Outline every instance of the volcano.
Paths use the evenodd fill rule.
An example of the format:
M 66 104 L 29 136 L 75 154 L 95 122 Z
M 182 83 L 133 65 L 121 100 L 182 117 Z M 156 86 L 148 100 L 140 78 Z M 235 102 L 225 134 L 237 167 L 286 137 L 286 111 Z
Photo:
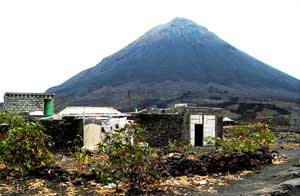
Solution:
M 47 92 L 56 93 L 56 104 L 61 108 L 70 105 L 112 106 L 125 111 L 128 107 L 128 91 L 130 91 L 131 106 L 140 108 L 152 106 L 164 107 L 177 102 L 189 102 L 201 104 L 205 99 L 222 99 L 235 97 L 280 99 L 300 97 L 300 81 L 254 58 L 229 44 L 207 29 L 186 18 L 176 18 L 168 23 L 155 27 L 127 46 L 114 54 L 105 58 L 95 66 L 81 72 L 60 85 L 50 88 Z

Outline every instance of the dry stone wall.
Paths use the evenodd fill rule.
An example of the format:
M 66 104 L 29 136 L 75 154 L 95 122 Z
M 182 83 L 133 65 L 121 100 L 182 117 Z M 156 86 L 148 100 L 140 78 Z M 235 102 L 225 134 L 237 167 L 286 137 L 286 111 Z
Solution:
M 145 131 L 145 137 L 150 146 L 158 147 L 161 146 L 167 146 L 169 141 L 174 141 L 174 140 L 179 143 L 183 143 L 184 141 L 188 139 L 189 138 L 186 138 L 185 130 L 185 126 L 184 125 L 185 119 L 183 114 L 135 114 L 132 118 L 137 123 L 141 125 L 141 126 Z
M 190 135 L 190 114 L 203 114 L 198 111 L 198 108 L 194 109 L 183 108 L 182 111 L 178 110 L 173 113 L 139 113 L 133 114 L 132 118 L 136 123 L 140 124 L 145 131 L 145 136 L 148 143 L 152 146 L 159 147 L 168 146 L 169 141 L 175 141 L 179 144 L 186 144 L 186 142 L 191 140 Z M 215 115 L 216 119 L 215 123 L 216 137 L 222 138 L 223 136 L 222 116 L 217 114 L 217 112 L 211 112 L 204 115 Z
M 45 127 L 46 131 L 45 133 L 50 136 L 51 136 L 54 143 L 54 150 L 57 151 L 70 147 L 72 148 L 74 144 L 74 140 L 77 139 L 83 138 L 83 120 L 81 119 L 76 119 L 72 117 L 67 117 L 69 118 L 64 118 L 61 120 L 40 120 L 41 124 Z M 83 141 L 79 139 L 79 145 L 83 146 Z

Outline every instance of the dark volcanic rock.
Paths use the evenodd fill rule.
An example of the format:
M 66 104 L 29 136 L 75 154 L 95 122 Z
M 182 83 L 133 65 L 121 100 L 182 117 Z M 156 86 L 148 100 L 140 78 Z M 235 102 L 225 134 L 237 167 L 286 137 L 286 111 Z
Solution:
M 195 159 L 191 159 L 179 153 L 171 153 L 163 163 L 163 167 L 167 168 L 168 172 L 171 176 L 179 176 L 191 174 L 198 175 L 205 175 L 209 174 L 218 173 L 234 172 L 241 171 L 247 169 L 254 169 L 258 168 L 263 165 L 267 164 L 271 164 L 274 157 L 280 155 L 276 152 L 271 152 L 266 149 L 260 149 L 252 153 L 232 153 L 218 154 L 218 153 L 202 155 Z
M 211 97 L 219 99 L 223 97 L 250 97 L 295 98 L 300 96 L 299 91 L 300 81 L 265 64 L 227 43 L 205 28 L 187 19 L 181 18 L 176 18 L 166 24 L 160 25 L 152 29 L 120 51 L 104 59 L 97 65 L 80 73 L 58 86 L 49 89 L 48 92 L 56 93 L 56 102 L 60 108 L 66 105 L 96 105 L 101 106 L 112 105 L 120 109 L 127 108 L 128 104 L 127 92 L 130 88 L 133 107 L 144 107 L 152 105 L 165 106 L 175 101 L 188 102 L 197 102 L 199 98 L 207 98 Z

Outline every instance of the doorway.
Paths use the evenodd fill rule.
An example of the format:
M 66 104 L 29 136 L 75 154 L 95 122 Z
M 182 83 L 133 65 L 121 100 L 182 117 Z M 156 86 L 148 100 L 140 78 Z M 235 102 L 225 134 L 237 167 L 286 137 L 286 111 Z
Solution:
M 46 117 L 54 115 L 53 114 L 53 100 L 51 99 L 44 99 L 44 114 Z
M 195 146 L 203 146 L 203 134 L 204 136 L 203 131 L 203 124 L 195 124 L 195 143 L 194 141 Z

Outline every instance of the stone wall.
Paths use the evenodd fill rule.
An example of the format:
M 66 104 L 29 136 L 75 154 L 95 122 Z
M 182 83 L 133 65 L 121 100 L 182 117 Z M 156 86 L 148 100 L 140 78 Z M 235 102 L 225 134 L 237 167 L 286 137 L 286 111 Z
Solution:
M 185 142 L 191 140 L 190 135 L 190 116 L 193 114 L 199 114 L 197 110 L 193 109 L 184 109 L 183 111 L 175 113 L 141 113 L 133 114 L 132 118 L 136 123 L 140 124 L 142 128 L 144 128 L 145 132 L 145 136 L 148 143 L 152 146 L 158 147 L 161 146 L 167 146 L 169 141 L 175 141 L 179 144 L 187 143 Z M 217 115 L 217 111 L 213 113 L 205 113 L 204 115 L 216 115 L 215 128 L 216 132 L 214 136 L 222 138 L 223 136 L 223 130 L 222 121 L 223 117 L 221 115 Z
M 140 124 L 143 129 L 144 127 L 145 133 L 145 137 L 150 146 L 158 147 L 161 146 L 167 146 L 169 141 L 171 140 L 175 140 L 179 143 L 183 143 L 187 139 L 186 136 L 187 135 L 185 132 L 184 125 L 185 119 L 183 114 L 135 114 L 132 118 L 136 123 Z
M 63 120 L 40 120 L 41 124 L 46 128 L 46 134 L 52 137 L 52 139 L 54 142 L 54 150 L 57 151 L 68 148 L 66 147 L 68 146 L 72 146 L 72 145 L 77 137 L 78 140 L 78 135 L 79 135 L 81 139 L 83 138 L 83 120 L 81 119 L 77 119 L 70 117 L 66 118 L 61 119 Z M 81 140 L 79 143 L 82 147 L 83 145 L 83 141 Z
M 46 99 L 50 99 L 54 100 L 54 94 L 42 93 L 6 93 L 4 97 L 4 105 L 3 107 L 4 111 L 11 113 L 15 112 L 16 113 L 27 113 L 35 111 L 44 111 L 44 100 Z
M 223 116 L 219 115 L 216 115 L 216 137 L 219 138 L 223 138 L 223 132 L 224 134 L 223 129 Z
M 192 159 L 187 155 L 180 153 L 171 153 L 164 157 L 163 158 L 161 166 L 167 170 L 166 176 L 173 176 L 173 177 L 193 174 L 194 175 L 206 175 L 216 173 L 221 173 L 234 172 L 258 168 L 263 165 L 270 164 L 275 157 L 281 158 L 279 153 L 275 151 L 270 151 L 267 149 L 259 149 L 254 152 L 236 153 L 238 152 L 226 153 L 221 153 L 221 154 L 214 152 L 215 153 L 204 154 L 196 156 Z

